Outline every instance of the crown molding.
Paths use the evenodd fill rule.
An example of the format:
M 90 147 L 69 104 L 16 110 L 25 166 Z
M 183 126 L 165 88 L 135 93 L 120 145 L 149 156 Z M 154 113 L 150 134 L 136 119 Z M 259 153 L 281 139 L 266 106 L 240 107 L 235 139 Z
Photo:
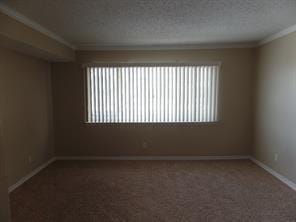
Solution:
M 45 28 L 39 24 L 35 22 L 23 15 L 8 7 L 2 3 L 0 3 L 0 12 L 1 12 L 12 18 L 16 20 L 45 35 L 71 48 L 71 49 L 75 49 L 75 46 L 74 46 L 64 39 L 56 34 Z
M 70 43 L 58 35 L 49 30 L 25 16 L 19 13 L 7 6 L 0 2 L 0 12 L 5 14 L 41 33 L 69 47 L 74 50 L 97 51 L 104 51 L 127 50 L 183 50 L 206 49 L 213 49 L 248 48 L 255 48 L 263 45 L 285 36 L 291 33 L 296 32 L 296 24 L 280 31 L 265 38 L 259 41 L 246 42 L 238 43 L 222 43 L 200 44 L 179 44 L 157 45 L 108 45 L 93 43 L 83 43 L 74 45 Z
M 275 40 L 283 37 L 296 31 L 296 24 L 294 25 L 289 27 L 280 31 L 280 32 L 273 34 L 267 37 L 260 41 L 259 42 L 257 46 L 260 46 L 268 43 Z
M 168 45 L 134 45 L 136 46 L 130 45 L 116 45 L 118 46 L 111 45 L 89 44 L 76 44 L 76 49 L 78 50 L 93 51 L 105 51 L 126 50 L 181 50 L 208 49 L 217 49 L 238 48 L 252 48 L 256 47 L 257 43 L 255 42 L 248 42 L 244 43 L 224 43 L 202 44 L 180 44 L 172 45 L 174 44 Z

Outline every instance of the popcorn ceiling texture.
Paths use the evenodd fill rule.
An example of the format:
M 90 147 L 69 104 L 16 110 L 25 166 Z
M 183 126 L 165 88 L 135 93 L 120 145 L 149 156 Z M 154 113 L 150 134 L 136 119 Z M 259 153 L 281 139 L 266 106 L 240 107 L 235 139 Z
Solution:
M 73 44 L 77 45 L 128 46 L 137 46 L 177 44 L 179 45 L 194 44 L 232 43 L 253 42 L 261 40 L 267 36 L 293 25 L 296 24 L 296 0 L 290 0 L 169 0 L 56 0 L 1 0 L 5 5 L 29 18 L 66 39 Z

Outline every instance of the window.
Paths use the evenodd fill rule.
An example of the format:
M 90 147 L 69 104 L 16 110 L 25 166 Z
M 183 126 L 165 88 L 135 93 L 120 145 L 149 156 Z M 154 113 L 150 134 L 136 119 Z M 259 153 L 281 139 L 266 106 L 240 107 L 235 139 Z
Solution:
M 87 110 L 86 121 L 89 123 L 167 123 L 214 122 L 218 120 L 218 97 L 219 65 L 130 65 L 122 66 L 112 66 L 86 67 L 87 99 Z

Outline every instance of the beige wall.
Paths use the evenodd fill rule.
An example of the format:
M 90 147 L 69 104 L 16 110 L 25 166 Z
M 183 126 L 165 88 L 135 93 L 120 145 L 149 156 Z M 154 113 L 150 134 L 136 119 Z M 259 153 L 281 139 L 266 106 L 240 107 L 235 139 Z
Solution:
M 4 152 L 2 144 L 2 136 L 3 132 L 2 127 L 2 116 L 0 111 L 0 221 L 2 222 L 6 222 L 10 221 L 10 216 L 9 201 L 8 194 L 7 181 L 7 177 L 5 167 L 5 163 Z
M 8 185 L 12 185 L 22 177 L 26 175 L 34 169 L 54 156 L 52 113 L 50 64 L 44 61 L 0 48 L 0 87 L 1 91 L 0 96 L 0 110 L 2 114 L 2 118 L 3 122 L 2 127 L 3 131 L 2 144 L 5 152 L 8 181 Z M 27 157 L 32 156 L 32 161 L 30 164 Z
M 296 182 L 296 33 L 292 33 L 284 37 L 271 42 L 257 49 L 258 64 L 257 67 L 257 87 L 255 141 L 254 154 L 257 159 L 293 181 Z M 275 160 L 275 154 L 278 154 L 278 161 Z
M 254 49 L 222 49 L 220 50 L 143 51 L 77 52 L 78 63 L 56 63 L 52 64 L 54 113 L 55 124 L 56 154 L 69 156 L 78 155 L 93 155 L 104 156 L 111 155 L 115 156 L 122 155 L 128 156 L 135 155 L 249 155 L 252 142 L 252 88 L 254 61 Z M 88 125 L 83 123 L 84 115 L 84 99 L 83 70 L 80 63 L 95 62 L 128 62 L 151 62 L 155 61 L 170 62 L 177 61 L 182 62 L 221 61 L 221 107 L 220 111 L 221 121 L 216 124 L 210 124 L 167 126 L 163 125 L 117 126 Z M 142 141 L 148 142 L 148 148 L 142 148 Z
M 6 222 L 10 221 L 10 216 L 9 201 L 8 194 L 7 185 L 6 181 L 3 181 L 1 177 L 0 179 L 0 221 L 2 222 Z

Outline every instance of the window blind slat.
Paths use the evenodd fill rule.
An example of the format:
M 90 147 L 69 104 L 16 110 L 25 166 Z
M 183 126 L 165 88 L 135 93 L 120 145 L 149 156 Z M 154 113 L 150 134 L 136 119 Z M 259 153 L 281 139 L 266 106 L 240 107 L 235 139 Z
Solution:
M 109 80 L 109 73 L 110 69 L 106 69 L 106 89 L 105 87 L 106 93 L 106 122 L 109 122 L 110 110 L 110 97 L 109 92 L 110 94 L 109 89 L 110 91 Z
M 92 106 L 91 110 L 92 116 L 91 115 L 92 121 L 96 122 L 95 121 L 95 91 L 94 82 L 95 82 L 93 69 L 91 69 L 91 90 L 92 88 L 91 93 L 91 105 L 92 103 L 91 107 Z
M 193 112 L 192 103 L 193 91 L 192 87 L 193 83 L 192 68 L 193 67 L 189 67 L 188 72 L 189 72 L 188 81 L 189 85 L 188 90 L 188 111 L 189 115 L 188 116 L 188 120 L 189 122 L 193 122 L 193 116 L 192 118 Z
M 86 68 L 86 94 L 87 122 L 92 123 L 138 123 L 161 122 L 214 122 L 218 120 L 218 102 L 219 66 L 215 65 L 207 66 L 187 66 L 144 66 L 90 67 Z
M 181 74 L 182 78 L 180 84 L 181 88 L 180 99 L 181 97 L 180 112 L 180 122 L 183 122 L 185 120 L 184 111 L 185 95 L 184 97 L 185 93 L 185 86 L 186 82 L 184 81 L 186 81 L 185 76 L 184 67 L 182 67 L 181 72 Z
M 215 94 L 215 98 L 214 102 L 215 108 L 215 119 L 218 119 L 218 95 L 219 87 L 218 89 L 219 85 L 218 87 L 219 79 L 219 75 L 218 71 L 219 67 L 215 67 L 215 72 L 214 72 L 216 79 L 215 83 L 215 87 L 214 87 L 216 91 Z
M 178 93 L 177 98 L 176 105 L 177 109 L 176 107 L 177 111 L 176 118 L 177 118 L 176 122 L 180 122 L 180 110 L 181 106 L 180 108 L 181 100 L 181 89 L 180 85 L 181 79 L 181 68 L 179 67 L 177 67 L 177 83 L 176 81 L 177 87 L 176 86 L 177 90 L 177 95 Z
M 203 79 L 204 81 L 203 74 L 204 70 L 202 66 L 201 68 L 200 77 L 199 89 L 200 87 L 200 101 L 199 108 L 200 112 L 199 110 L 200 116 L 200 122 L 203 122 L 203 95 L 204 97 L 203 90 Z
M 196 67 L 195 70 L 196 70 L 196 74 L 195 77 L 196 75 L 195 87 L 195 91 L 196 95 L 195 100 L 195 113 L 196 117 L 195 118 L 195 122 L 199 122 L 199 84 L 198 86 L 200 79 L 200 71 L 199 73 L 200 68 L 198 67 Z
M 95 100 L 95 108 L 94 112 L 95 112 L 94 114 L 95 118 L 95 122 L 96 122 L 100 121 L 98 119 L 98 112 L 99 114 L 98 109 L 98 90 L 97 92 L 98 88 L 97 83 L 98 82 L 97 73 L 97 69 L 93 69 L 94 75 L 94 90 L 95 94 L 94 92 L 95 96 L 94 94 Z
M 129 109 L 129 105 L 130 107 L 129 100 L 128 88 L 129 84 L 129 79 L 131 79 L 131 77 L 129 78 L 126 68 L 125 70 L 125 75 L 124 73 L 125 79 L 124 77 L 125 81 L 125 84 L 124 82 L 125 88 L 125 95 L 124 93 L 125 99 L 125 118 L 124 122 L 127 122 L 129 119 L 129 113 L 128 115 Z M 132 88 L 129 89 L 132 90 Z
M 115 109 L 115 105 L 114 101 L 115 99 L 114 92 L 115 94 L 114 81 L 114 77 L 115 73 L 114 72 L 114 68 L 111 68 L 110 71 L 110 105 L 111 103 L 110 108 L 110 120 L 114 119 L 115 121 L 115 116 L 113 114 Z
M 205 113 L 204 111 L 205 115 L 205 122 L 209 121 L 208 120 L 208 95 L 209 97 L 208 81 L 209 76 L 208 73 L 209 75 L 208 71 L 208 67 L 205 67 Z

